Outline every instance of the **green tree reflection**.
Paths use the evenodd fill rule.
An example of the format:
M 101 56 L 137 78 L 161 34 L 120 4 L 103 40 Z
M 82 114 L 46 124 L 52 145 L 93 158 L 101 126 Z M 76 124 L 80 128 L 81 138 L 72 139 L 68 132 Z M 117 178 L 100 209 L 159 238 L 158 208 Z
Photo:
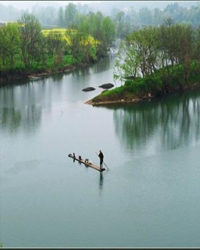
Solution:
M 20 126 L 22 117 L 21 118 L 21 114 L 19 110 L 15 110 L 14 108 L 4 108 L 0 110 L 0 127 L 3 129 L 7 129 L 12 132 L 16 131 L 19 126 Z
M 115 131 L 123 144 L 125 144 L 126 149 L 133 150 L 139 147 L 144 147 L 148 144 L 153 146 L 157 150 L 161 150 L 172 149 L 188 145 L 197 141 L 200 139 L 200 119 L 199 115 L 200 109 L 200 93 L 197 91 L 191 91 L 190 93 L 178 94 L 158 100 L 153 100 L 149 102 L 133 104 L 117 105 L 108 108 L 114 110 L 114 119 Z
M 4 132 L 6 131 L 11 133 L 15 133 L 19 131 L 20 127 L 23 127 L 24 130 L 29 133 L 29 132 L 33 132 L 39 125 L 41 121 L 41 117 L 42 111 L 41 107 L 36 107 L 36 105 L 32 105 L 28 107 L 26 107 L 23 109 L 16 109 L 12 107 L 10 108 L 4 108 L 0 109 L 0 129 Z

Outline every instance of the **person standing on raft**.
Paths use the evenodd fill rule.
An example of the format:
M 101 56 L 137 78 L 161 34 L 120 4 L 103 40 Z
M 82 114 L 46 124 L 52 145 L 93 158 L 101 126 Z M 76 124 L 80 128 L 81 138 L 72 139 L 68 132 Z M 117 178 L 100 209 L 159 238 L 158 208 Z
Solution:
M 103 162 L 104 156 L 101 150 L 99 150 L 99 154 L 98 155 L 100 159 L 100 168 L 101 170 L 103 166 Z

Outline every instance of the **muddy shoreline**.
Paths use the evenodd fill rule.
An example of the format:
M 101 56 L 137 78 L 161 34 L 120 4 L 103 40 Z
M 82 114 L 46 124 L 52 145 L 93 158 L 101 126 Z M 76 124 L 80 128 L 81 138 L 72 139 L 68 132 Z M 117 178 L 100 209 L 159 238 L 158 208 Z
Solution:
M 124 100 L 126 99 L 110 100 L 94 101 L 92 100 L 94 99 L 87 100 L 89 101 L 84 102 L 84 104 L 86 104 L 94 106 L 99 106 L 108 105 L 115 104 L 119 104 L 134 103 L 144 101 L 144 99 L 138 98 L 132 98 L 134 99 Z M 147 99 L 150 100 L 151 100 L 151 98 Z M 146 98 L 145 100 L 147 100 Z
M 13 83 L 13 81 L 26 79 L 33 80 L 37 80 L 48 77 L 55 74 L 63 73 L 67 73 L 79 68 L 86 66 L 88 65 L 84 64 L 79 63 L 79 64 L 72 65 L 61 68 L 54 70 L 46 70 L 38 72 L 26 72 L 20 71 L 14 74 L 5 73 L 3 74 L 4 75 L 0 74 L 0 87 L 4 86 L 8 84 Z

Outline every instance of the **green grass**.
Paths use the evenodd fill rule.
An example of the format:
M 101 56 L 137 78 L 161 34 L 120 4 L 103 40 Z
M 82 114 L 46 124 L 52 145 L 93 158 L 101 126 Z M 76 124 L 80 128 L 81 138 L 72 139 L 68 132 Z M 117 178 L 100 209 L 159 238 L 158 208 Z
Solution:
M 135 95 L 136 96 L 147 96 L 150 91 L 152 95 L 156 95 L 162 93 L 164 94 L 166 89 L 167 89 L 173 92 L 179 89 L 183 86 L 185 87 L 189 87 L 194 85 L 200 83 L 200 74 L 198 73 L 200 68 L 200 64 L 199 63 L 194 71 L 194 64 L 191 64 L 190 71 L 187 79 L 184 79 L 184 73 L 185 71 L 183 65 L 170 66 L 166 68 L 158 70 L 151 75 L 142 78 L 138 78 L 133 80 L 129 80 L 125 81 L 124 85 L 120 87 L 115 88 L 111 90 L 107 90 L 100 94 L 96 100 L 103 98 L 104 99 L 108 99 L 110 96 L 110 99 L 125 96 Z
M 122 86 L 115 88 L 111 90 L 107 90 L 102 93 L 102 96 L 108 96 L 114 94 L 119 94 L 123 92 L 124 88 L 125 87 Z

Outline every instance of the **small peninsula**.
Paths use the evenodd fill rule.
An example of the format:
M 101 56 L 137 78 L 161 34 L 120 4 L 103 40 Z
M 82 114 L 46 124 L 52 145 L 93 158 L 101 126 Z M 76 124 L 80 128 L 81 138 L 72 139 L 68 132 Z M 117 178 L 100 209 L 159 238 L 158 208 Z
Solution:
M 139 30 L 135 30 L 128 34 L 121 43 L 115 59 L 115 68 L 113 74 L 114 79 L 121 80 L 121 86 L 110 90 L 104 90 L 101 94 L 86 102 L 87 104 L 100 105 L 114 103 L 136 102 L 164 96 L 175 93 L 179 93 L 193 89 L 199 89 L 200 85 L 200 42 L 200 28 L 195 28 L 188 24 L 174 24 L 170 19 L 162 25 L 158 27 L 153 27 L 149 26 Z
M 167 70 L 172 73 L 168 75 L 163 74 L 163 68 L 154 73 L 148 76 L 144 77 L 131 79 L 125 80 L 124 85 L 115 88 L 110 90 L 103 90 L 100 94 L 89 100 L 84 103 L 86 104 L 93 105 L 93 106 L 114 104 L 117 103 L 135 103 L 141 101 L 150 100 L 153 98 L 161 98 L 168 95 L 175 93 L 182 93 L 193 89 L 200 90 L 200 77 L 197 70 L 200 66 L 199 65 L 194 69 L 191 65 L 190 71 L 186 80 L 184 69 L 181 65 L 171 66 Z

